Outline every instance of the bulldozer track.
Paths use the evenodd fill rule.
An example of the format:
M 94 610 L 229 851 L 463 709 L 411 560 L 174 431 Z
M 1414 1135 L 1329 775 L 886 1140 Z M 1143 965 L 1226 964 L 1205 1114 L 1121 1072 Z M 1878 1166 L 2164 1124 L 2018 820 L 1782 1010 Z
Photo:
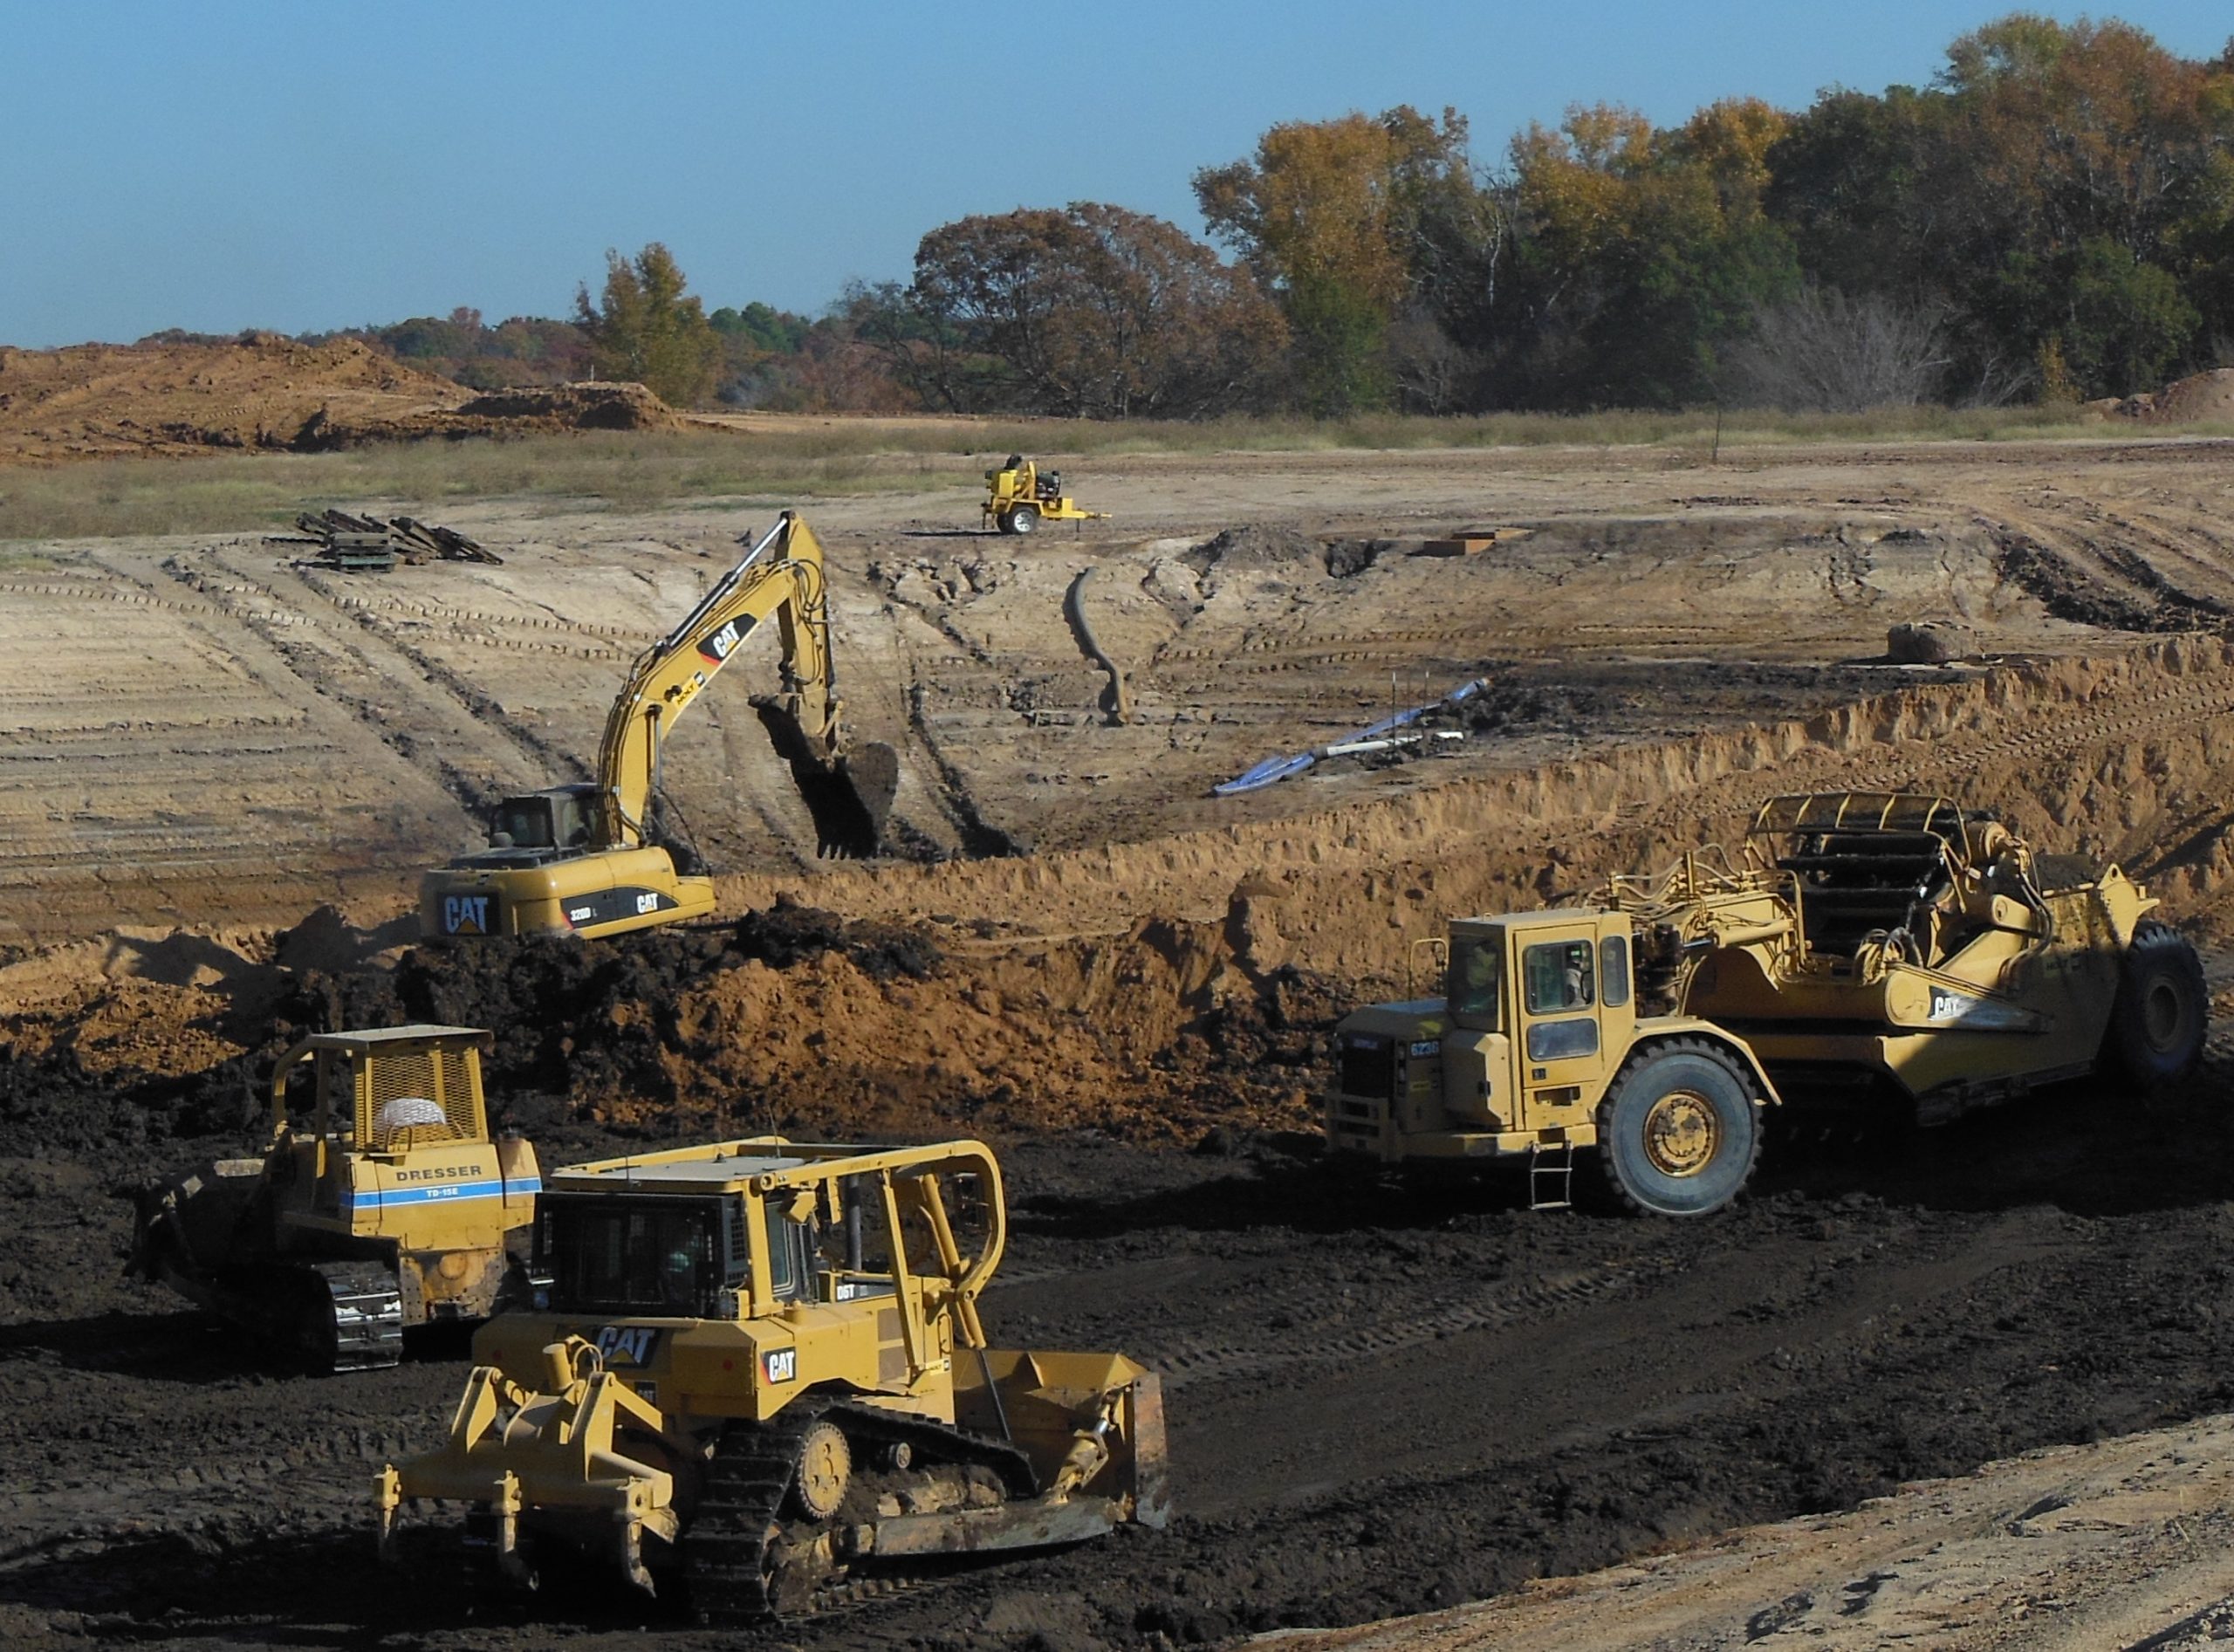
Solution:
M 732 1423 L 723 1432 L 708 1466 L 699 1502 L 681 1543 L 693 1606 L 702 1618 L 716 1622 L 748 1622 L 767 1618 L 828 1615 L 887 1600 L 902 1590 L 880 1574 L 831 1580 L 799 1569 L 808 1563 L 787 1559 L 779 1521 L 793 1484 L 800 1447 L 809 1429 L 826 1417 L 838 1422 L 847 1433 L 909 1443 L 943 1460 L 983 1463 L 1003 1476 L 1015 1496 L 1029 1496 L 1035 1488 L 1028 1463 L 1020 1450 L 933 1421 L 830 1400 L 793 1402 L 771 1423 Z
M 317 623 L 317 616 L 286 608 L 275 589 L 214 553 L 209 563 L 225 577 L 213 578 L 207 570 L 168 559 L 162 569 L 273 646 L 288 668 L 319 694 L 330 697 L 406 761 L 427 773 L 470 812 L 477 811 L 487 799 L 452 768 L 427 761 L 423 747 L 430 737 L 439 740 L 445 728 L 415 730 L 399 725 L 392 707 L 351 688 L 351 682 L 422 683 L 435 691 L 432 723 L 443 726 L 460 717 L 504 736 L 517 754 L 514 773 L 521 778 L 568 765 L 570 759 L 492 708 L 489 697 L 442 663 L 390 634 L 363 610 L 342 606 L 313 582 L 305 582 L 346 626 L 339 631 Z M 306 629 L 358 664 L 362 672 L 339 673 L 284 634 Z M 412 669 L 386 668 L 367 651 L 367 644 L 399 655 Z

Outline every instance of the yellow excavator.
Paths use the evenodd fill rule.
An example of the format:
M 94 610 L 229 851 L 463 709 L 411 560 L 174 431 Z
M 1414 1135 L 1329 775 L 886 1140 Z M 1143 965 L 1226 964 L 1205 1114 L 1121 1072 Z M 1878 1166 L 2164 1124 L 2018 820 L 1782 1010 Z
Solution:
M 826 853 L 860 857 L 878 853 L 900 774 L 896 751 L 877 742 L 849 754 L 835 684 L 824 554 L 819 540 L 795 512 L 786 511 L 675 629 L 638 657 L 607 716 L 595 779 L 504 799 L 493 813 L 487 848 L 458 857 L 422 880 L 420 906 L 421 933 L 432 940 L 547 933 L 596 938 L 706 915 L 715 908 L 713 880 L 696 867 L 678 868 L 673 851 L 654 840 L 648 817 L 665 743 L 679 718 L 760 625 L 774 617 L 781 632 L 780 693 L 752 698 L 777 751 L 789 762 Z

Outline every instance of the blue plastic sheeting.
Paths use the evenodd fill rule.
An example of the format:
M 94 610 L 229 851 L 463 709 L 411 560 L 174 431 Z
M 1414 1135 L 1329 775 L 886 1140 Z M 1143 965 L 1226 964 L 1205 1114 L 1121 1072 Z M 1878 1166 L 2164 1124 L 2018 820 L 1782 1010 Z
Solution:
M 1230 796 L 1263 788 L 1309 769 L 1318 760 L 1316 752 L 1304 752 L 1266 758 L 1234 779 L 1213 786 L 1214 795 Z
M 1360 740 L 1381 738 L 1415 723 L 1433 713 L 1457 709 L 1487 690 L 1490 679 L 1481 678 L 1469 681 L 1439 700 L 1399 711 L 1340 739 L 1306 751 L 1268 757 L 1231 780 L 1213 786 L 1213 795 L 1223 797 L 1237 795 L 1259 790 L 1307 771 L 1333 746 Z

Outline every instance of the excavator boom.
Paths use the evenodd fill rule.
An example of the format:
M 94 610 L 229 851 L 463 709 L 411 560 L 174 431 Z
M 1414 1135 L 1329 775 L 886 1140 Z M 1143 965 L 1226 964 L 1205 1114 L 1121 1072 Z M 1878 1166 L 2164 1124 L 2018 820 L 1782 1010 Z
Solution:
M 756 705 L 775 708 L 789 718 L 798 740 L 812 757 L 826 764 L 837 757 L 841 703 L 835 697 L 824 561 L 820 543 L 795 513 L 786 512 L 672 632 L 640 655 L 608 716 L 600 747 L 598 783 L 609 811 L 604 840 L 615 846 L 645 841 L 644 815 L 656 782 L 661 748 L 668 731 L 757 628 L 772 615 L 779 622 L 782 693 L 754 698 Z

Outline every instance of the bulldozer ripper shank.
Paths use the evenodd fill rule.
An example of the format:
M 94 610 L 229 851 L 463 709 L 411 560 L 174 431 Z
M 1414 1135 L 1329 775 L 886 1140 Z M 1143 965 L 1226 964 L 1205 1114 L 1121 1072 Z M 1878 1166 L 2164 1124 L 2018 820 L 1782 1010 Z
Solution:
M 945 1555 L 1073 1543 L 1127 1523 L 1162 1526 L 1168 1505 L 1160 1379 L 1121 1354 L 993 1348 L 977 1306 L 1005 1245 L 1004 1195 L 992 1152 L 975 1141 L 901 1148 L 812 1145 L 763 1137 L 565 1168 L 552 1174 L 538 1209 L 532 1306 L 505 1313 L 480 1329 L 463 1395 L 440 1448 L 381 1470 L 373 1484 L 383 1554 L 394 1555 L 401 1511 L 415 1500 L 463 1505 L 466 1540 L 513 1582 L 531 1587 L 551 1569 L 595 1567 L 646 1594 L 679 1591 L 702 1615 L 738 1621 L 806 1609 L 823 1587 Z

